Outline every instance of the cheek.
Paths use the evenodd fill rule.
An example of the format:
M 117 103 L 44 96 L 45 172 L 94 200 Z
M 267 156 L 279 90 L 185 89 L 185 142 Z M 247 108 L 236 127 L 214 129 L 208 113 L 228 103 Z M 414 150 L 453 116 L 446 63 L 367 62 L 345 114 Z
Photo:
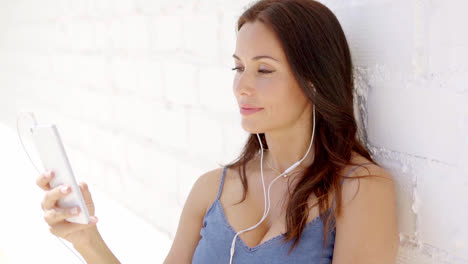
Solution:
M 256 83 L 257 97 L 258 95 L 259 102 L 265 108 L 275 107 L 277 104 L 281 102 L 281 96 L 284 96 L 284 91 L 282 91 L 281 83 L 279 83 L 273 78 L 269 79 L 258 80 Z
M 261 94 L 262 96 L 262 102 L 265 103 L 265 108 L 267 108 L 268 115 L 274 120 L 276 120 L 281 123 L 290 121 L 297 118 L 301 114 L 304 104 L 307 101 L 299 87 L 292 82 L 291 80 L 287 79 L 277 79 L 265 85 L 264 89 Z
M 292 95 L 288 89 L 288 83 L 283 81 L 279 78 L 272 78 L 267 80 L 259 80 L 256 85 L 260 102 L 265 109 L 268 115 L 274 119 L 284 119 L 287 114 L 288 110 L 294 102 Z

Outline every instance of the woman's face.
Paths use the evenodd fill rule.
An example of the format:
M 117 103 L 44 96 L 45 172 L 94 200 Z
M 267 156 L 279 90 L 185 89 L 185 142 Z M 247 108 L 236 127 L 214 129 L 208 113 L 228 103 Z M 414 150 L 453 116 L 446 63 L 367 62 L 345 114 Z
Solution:
M 233 83 L 233 91 L 238 103 L 240 111 L 244 104 L 250 105 L 255 108 L 262 108 L 260 111 L 249 114 L 241 113 L 242 117 L 242 125 L 243 129 L 250 133 L 262 133 L 277 129 L 281 129 L 293 126 L 306 109 L 307 111 L 312 106 L 303 93 L 296 81 L 291 71 L 279 41 L 271 30 L 261 22 L 257 21 L 253 23 L 246 23 L 242 26 L 237 35 L 236 48 L 234 55 L 235 65 L 236 71 Z M 272 58 L 262 57 L 257 56 L 267 56 Z

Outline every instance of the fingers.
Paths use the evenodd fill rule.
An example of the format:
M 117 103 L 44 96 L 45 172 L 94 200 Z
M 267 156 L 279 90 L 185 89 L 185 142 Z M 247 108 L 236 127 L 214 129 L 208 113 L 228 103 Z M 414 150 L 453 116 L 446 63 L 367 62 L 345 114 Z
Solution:
M 44 220 L 50 225 L 55 225 L 60 222 L 70 217 L 78 215 L 80 212 L 80 208 L 78 207 L 64 208 L 56 207 L 54 208 L 49 210 L 45 210 L 44 213 Z
M 50 182 L 55 175 L 53 171 L 47 171 L 40 174 L 35 183 L 42 189 L 46 191 L 43 199 L 41 203 L 42 210 L 44 211 L 44 219 L 49 226 L 49 231 L 56 236 L 64 238 L 71 242 L 75 242 L 79 240 L 87 237 L 94 232 L 97 232 L 96 225 L 97 219 L 94 215 L 94 206 L 90 192 L 86 183 L 82 182 L 78 185 L 85 201 L 88 211 L 90 214 L 90 222 L 87 224 L 83 224 L 71 223 L 65 220 L 68 218 L 79 215 L 81 210 L 79 206 L 67 208 L 56 207 L 57 201 L 71 193 L 71 187 L 66 184 L 51 188 Z
M 40 176 L 36 179 L 36 183 L 41 189 L 46 190 L 50 190 L 51 188 L 49 184 L 50 180 L 53 178 L 54 174 L 54 172 L 49 170 L 40 174 Z
M 88 202 L 92 202 L 92 198 L 88 188 L 88 185 L 84 182 L 80 182 L 80 187 L 82 194 L 84 200 L 88 203 Z
M 46 193 L 43 200 L 41 205 L 43 210 L 49 210 L 55 207 L 56 202 L 61 198 L 66 196 L 70 193 L 71 189 L 70 186 L 66 185 L 60 185 L 46 192 Z

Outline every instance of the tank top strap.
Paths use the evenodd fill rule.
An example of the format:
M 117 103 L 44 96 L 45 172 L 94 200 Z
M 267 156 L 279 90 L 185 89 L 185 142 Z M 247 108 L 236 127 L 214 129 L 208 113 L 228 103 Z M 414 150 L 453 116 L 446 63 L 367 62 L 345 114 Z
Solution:
M 218 193 L 216 199 L 217 200 L 218 200 L 221 194 L 223 187 L 225 176 L 226 171 L 227 167 L 224 167 L 223 170 L 222 174 L 219 188 Z
M 344 181 L 348 175 L 359 167 L 366 164 L 374 164 L 372 163 L 368 163 L 370 162 L 366 163 L 359 164 L 350 170 L 341 181 L 340 185 L 342 185 Z M 332 204 L 332 209 L 334 206 L 335 202 L 335 198 L 334 196 Z
M 366 164 L 374 164 L 372 163 L 361 163 L 363 164 L 359 164 L 350 170 L 341 181 L 340 185 L 342 185 L 342 184 L 348 175 L 353 171 L 359 167 Z

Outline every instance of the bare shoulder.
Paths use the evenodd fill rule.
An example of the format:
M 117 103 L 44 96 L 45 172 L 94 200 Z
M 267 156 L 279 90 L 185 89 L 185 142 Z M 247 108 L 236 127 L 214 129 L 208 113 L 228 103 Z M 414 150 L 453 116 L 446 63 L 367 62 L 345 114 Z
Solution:
M 215 185 L 220 182 L 223 171 L 223 168 L 217 168 L 208 171 L 199 176 L 200 177 L 196 180 L 196 184 L 197 184 L 201 185 L 210 189 Z
M 204 215 L 209 208 L 209 207 L 215 200 L 218 192 L 221 181 L 221 177 L 223 172 L 223 168 L 217 168 L 208 171 L 204 173 L 198 178 L 194 184 L 193 189 L 196 189 L 196 194 L 200 199 L 204 201 L 205 205 Z
M 359 194 L 359 191 L 365 192 L 372 191 L 379 191 L 384 189 L 388 190 L 394 188 L 394 180 L 392 175 L 384 168 L 375 164 L 371 164 L 371 162 L 363 157 L 360 157 L 355 159 L 354 163 L 362 164 L 352 171 L 343 182 L 342 189 L 343 204 L 347 204 Z M 345 169 L 349 171 L 355 166 L 349 166 Z
M 211 200 L 212 203 L 216 197 L 218 189 L 216 185 L 219 184 L 221 178 L 222 170 L 218 168 L 206 172 L 199 176 L 192 186 L 191 190 L 186 199 L 179 221 L 178 227 L 170 250 L 163 264 L 187 263 L 191 263 L 197 245 L 201 237 L 200 235 L 200 231 L 203 226 L 203 220 Z
M 336 219 L 336 233 L 334 253 L 334 264 L 349 263 L 395 263 L 399 240 L 398 235 L 397 217 L 395 188 L 393 176 L 385 169 L 375 164 L 366 164 L 360 166 L 348 175 L 342 186 L 342 210 L 340 215 Z M 365 163 L 365 160 L 360 159 L 360 161 L 354 162 L 360 164 Z

